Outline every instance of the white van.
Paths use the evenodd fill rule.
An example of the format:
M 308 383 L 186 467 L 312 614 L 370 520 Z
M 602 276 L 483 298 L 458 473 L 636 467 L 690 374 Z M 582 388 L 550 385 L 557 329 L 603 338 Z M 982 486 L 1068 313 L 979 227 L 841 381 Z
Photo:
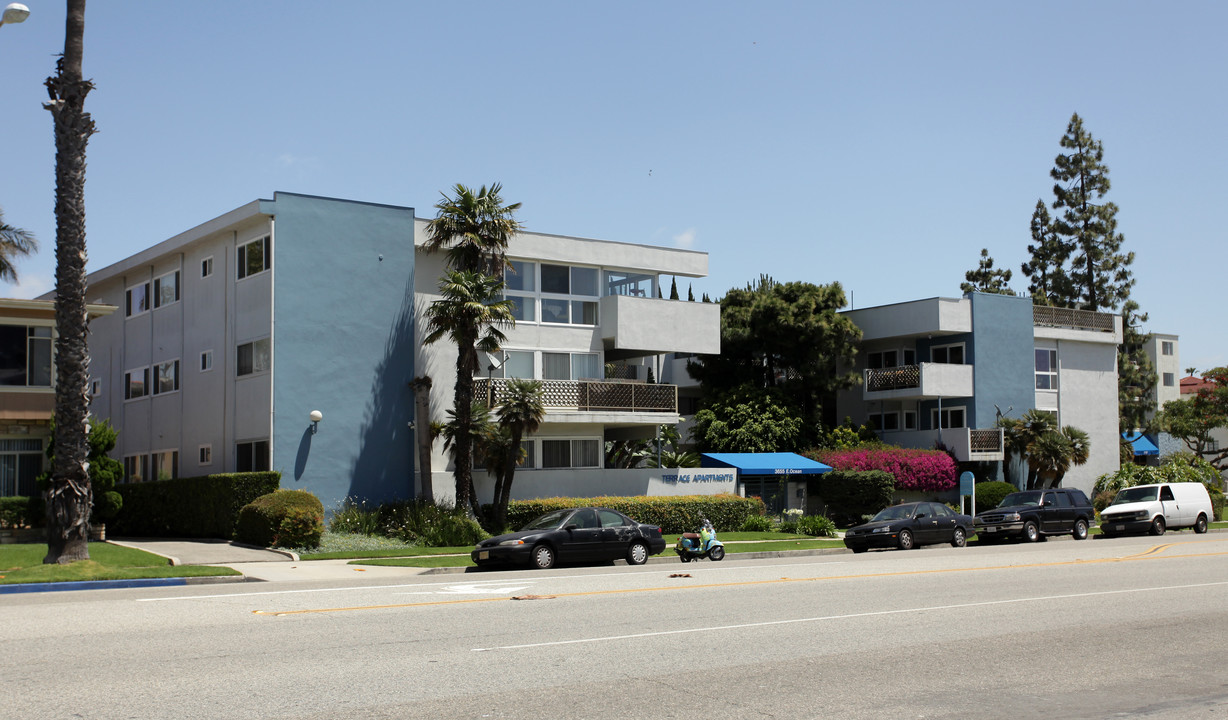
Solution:
M 1213 513 L 1212 504 L 1205 485 L 1198 482 L 1182 482 L 1141 485 L 1127 488 L 1118 492 L 1112 504 L 1102 511 L 1100 519 L 1101 534 L 1108 536 L 1124 533 L 1148 531 L 1154 535 L 1161 535 L 1169 528 L 1193 527 L 1196 533 L 1205 533 Z

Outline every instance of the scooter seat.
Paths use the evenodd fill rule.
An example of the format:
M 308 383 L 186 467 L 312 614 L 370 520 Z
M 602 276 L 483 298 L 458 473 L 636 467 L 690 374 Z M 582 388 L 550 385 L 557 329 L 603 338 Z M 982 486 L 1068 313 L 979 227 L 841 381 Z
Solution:
M 693 540 L 697 541 L 701 539 L 698 533 L 692 533 L 688 532 L 681 535 L 681 538 L 689 540 Z

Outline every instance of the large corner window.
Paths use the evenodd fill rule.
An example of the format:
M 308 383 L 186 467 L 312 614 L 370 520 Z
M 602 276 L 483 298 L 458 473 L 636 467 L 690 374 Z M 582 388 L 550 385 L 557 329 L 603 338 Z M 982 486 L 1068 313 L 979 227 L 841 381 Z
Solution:
M 504 297 L 511 302 L 513 315 L 518 322 L 537 322 L 555 324 L 598 325 L 599 270 L 594 267 L 584 267 L 511 260 L 509 269 L 504 273 Z
M 125 294 L 125 313 L 126 317 L 130 317 L 144 313 L 150 310 L 150 283 L 146 282 L 127 288 Z
M 33 387 L 50 387 L 52 383 L 52 331 L 50 327 L 15 325 L 0 325 L 0 386 Z
M 600 443 L 598 439 L 541 439 L 542 468 L 549 469 L 595 467 L 600 467 Z
M 1035 349 L 1035 386 L 1037 390 L 1058 390 L 1058 374 L 1057 353 L 1056 349 Z
M 171 304 L 179 301 L 180 297 L 180 271 L 176 271 L 154 279 L 154 307 L 156 308 Z
M 599 359 L 599 355 L 595 353 L 564 353 L 542 352 L 542 379 L 549 380 L 567 380 L 602 379 L 604 375 Z
M 242 245 L 237 248 L 237 279 L 242 279 L 271 269 L 270 236 L 266 236 Z
M 237 349 L 236 365 L 237 369 L 237 376 L 242 377 L 248 375 L 269 371 L 271 364 L 270 340 L 267 338 L 251 342 L 240 344 Z
M 518 261 L 509 261 L 509 267 L 504 274 L 504 286 L 505 298 L 512 303 L 512 313 L 517 322 L 536 322 L 536 314 L 537 264 L 532 262 Z
M 270 470 L 269 441 L 265 440 L 242 442 L 236 444 L 236 472 L 253 472 L 266 471 Z
M 652 298 L 656 298 L 656 276 L 628 271 L 612 270 L 605 272 L 605 294 Z

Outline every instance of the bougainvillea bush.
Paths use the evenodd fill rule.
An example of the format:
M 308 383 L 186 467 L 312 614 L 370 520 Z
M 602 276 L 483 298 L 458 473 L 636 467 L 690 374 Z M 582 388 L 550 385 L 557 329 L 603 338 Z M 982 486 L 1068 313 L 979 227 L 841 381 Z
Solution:
M 939 491 L 955 488 L 957 484 L 957 472 L 954 460 L 945 452 L 934 450 L 891 448 L 860 448 L 843 450 L 825 451 L 818 453 L 818 460 L 838 470 L 868 471 L 879 470 L 889 473 L 895 478 L 896 490 Z

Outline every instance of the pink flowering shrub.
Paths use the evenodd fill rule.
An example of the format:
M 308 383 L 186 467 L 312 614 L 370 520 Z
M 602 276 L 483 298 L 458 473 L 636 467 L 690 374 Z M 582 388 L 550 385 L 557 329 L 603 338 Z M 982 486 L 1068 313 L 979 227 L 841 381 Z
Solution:
M 859 471 L 880 470 L 890 473 L 895 479 L 895 488 L 899 490 L 934 491 L 949 490 L 957 486 L 957 472 L 954 460 L 945 452 L 934 450 L 891 448 L 864 448 L 821 452 L 818 459 L 838 470 L 850 470 Z

